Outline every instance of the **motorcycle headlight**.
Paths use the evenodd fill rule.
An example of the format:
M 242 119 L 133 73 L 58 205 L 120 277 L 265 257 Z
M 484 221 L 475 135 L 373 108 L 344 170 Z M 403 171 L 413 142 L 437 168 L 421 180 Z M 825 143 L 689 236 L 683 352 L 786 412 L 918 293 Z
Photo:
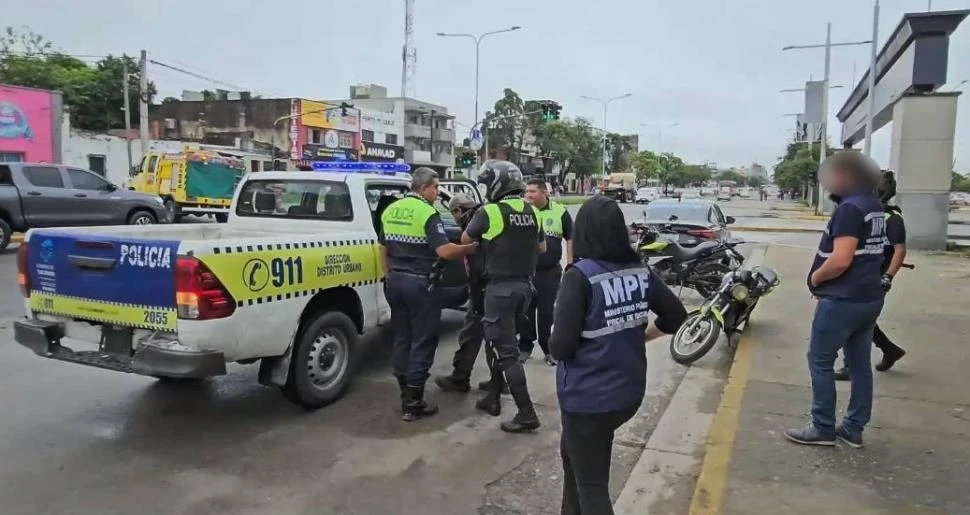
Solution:
M 737 301 L 743 301 L 747 299 L 749 294 L 749 290 L 748 287 L 742 284 L 738 284 L 731 288 L 731 297 Z

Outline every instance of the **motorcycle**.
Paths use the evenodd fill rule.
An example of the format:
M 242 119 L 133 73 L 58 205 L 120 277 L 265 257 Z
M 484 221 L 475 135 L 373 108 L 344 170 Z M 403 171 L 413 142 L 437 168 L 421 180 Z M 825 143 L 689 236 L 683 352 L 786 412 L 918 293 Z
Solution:
M 667 285 L 685 287 L 693 289 L 706 298 L 714 292 L 725 274 L 737 269 L 744 263 L 744 256 L 735 248 L 744 242 L 743 238 L 724 241 L 709 241 L 701 243 L 694 247 L 683 247 L 678 242 L 677 232 L 667 231 L 663 232 L 647 224 L 633 223 L 631 228 L 637 236 L 637 250 L 642 262 L 652 268 Z
M 718 289 L 707 298 L 698 311 L 691 312 L 672 339 L 670 345 L 670 353 L 674 360 L 681 364 L 690 364 L 704 356 L 715 344 L 722 330 L 727 337 L 730 346 L 736 347 L 740 339 L 741 327 L 747 323 L 760 298 L 770 293 L 780 282 L 777 273 L 769 267 L 758 266 L 748 270 L 735 270 L 724 276 Z

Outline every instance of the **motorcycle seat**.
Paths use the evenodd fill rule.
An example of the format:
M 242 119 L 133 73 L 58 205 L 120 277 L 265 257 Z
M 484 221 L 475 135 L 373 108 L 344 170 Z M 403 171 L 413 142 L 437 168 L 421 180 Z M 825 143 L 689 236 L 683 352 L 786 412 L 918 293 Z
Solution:
M 688 261 L 696 258 L 713 248 L 719 247 L 720 243 L 713 241 L 705 241 L 692 248 L 683 247 L 675 242 L 671 242 L 670 249 L 671 255 L 678 261 Z

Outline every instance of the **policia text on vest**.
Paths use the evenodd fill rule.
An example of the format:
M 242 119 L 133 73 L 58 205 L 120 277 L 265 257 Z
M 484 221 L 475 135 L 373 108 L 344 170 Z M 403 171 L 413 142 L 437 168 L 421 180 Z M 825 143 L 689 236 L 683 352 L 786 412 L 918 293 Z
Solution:
M 462 237 L 462 242 L 481 241 L 485 258 L 485 268 L 488 279 L 485 291 L 483 326 L 486 343 L 486 355 L 491 374 L 491 379 L 487 396 L 478 402 L 477 407 L 495 416 L 500 414 L 500 394 L 506 382 L 518 409 L 518 413 L 511 421 L 502 423 L 502 430 L 509 432 L 522 432 L 536 430 L 540 424 L 529 394 L 524 370 L 519 358 L 518 343 L 516 337 L 516 323 L 524 315 L 532 300 L 532 288 L 530 277 L 534 272 L 539 253 L 545 250 L 544 234 L 534 209 L 519 198 L 507 198 L 485 206 L 476 213 Z

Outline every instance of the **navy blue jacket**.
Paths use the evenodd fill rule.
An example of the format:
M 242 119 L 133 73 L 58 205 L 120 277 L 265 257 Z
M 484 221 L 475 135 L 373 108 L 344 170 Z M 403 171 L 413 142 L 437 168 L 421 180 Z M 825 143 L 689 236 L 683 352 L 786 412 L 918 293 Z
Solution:
M 841 199 L 828 224 L 819 244 L 815 259 L 810 269 L 809 276 L 822 265 L 832 253 L 835 239 L 842 236 L 849 236 L 857 238 L 858 242 L 854 257 L 848 269 L 840 276 L 813 287 L 809 284 L 810 291 L 817 297 L 832 298 L 860 302 L 877 301 L 885 296 L 881 286 L 881 279 L 886 243 L 886 214 L 877 197 L 871 192 L 859 192 Z

